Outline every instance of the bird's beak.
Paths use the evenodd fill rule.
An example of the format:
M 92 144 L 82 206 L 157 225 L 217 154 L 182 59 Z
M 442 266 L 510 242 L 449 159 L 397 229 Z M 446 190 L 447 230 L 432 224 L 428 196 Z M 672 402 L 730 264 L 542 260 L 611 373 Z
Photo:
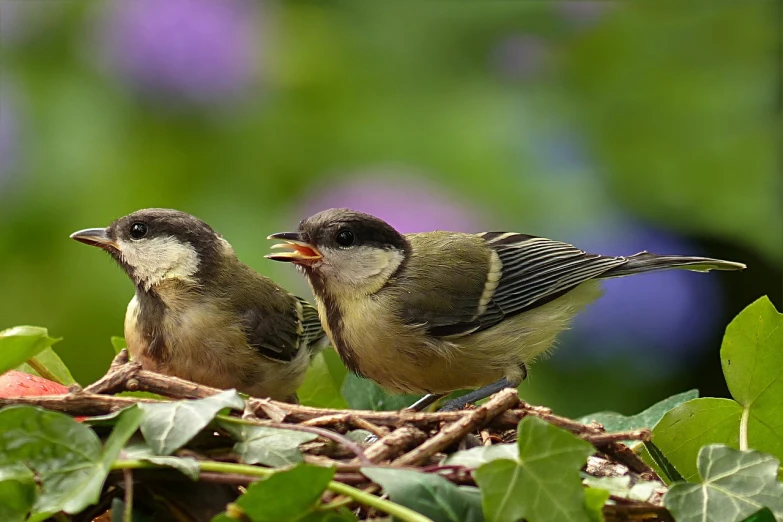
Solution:
M 273 239 L 286 241 L 271 246 L 271 249 L 290 249 L 290 251 L 270 254 L 266 255 L 266 258 L 277 261 L 309 265 L 321 259 L 321 255 L 314 246 L 307 242 L 302 240 L 299 232 L 285 232 L 270 235 L 267 239 Z
M 91 228 L 89 229 L 80 230 L 70 235 L 70 238 L 83 243 L 101 248 L 105 250 L 119 252 L 120 250 L 119 245 L 107 236 L 107 229 L 101 228 Z

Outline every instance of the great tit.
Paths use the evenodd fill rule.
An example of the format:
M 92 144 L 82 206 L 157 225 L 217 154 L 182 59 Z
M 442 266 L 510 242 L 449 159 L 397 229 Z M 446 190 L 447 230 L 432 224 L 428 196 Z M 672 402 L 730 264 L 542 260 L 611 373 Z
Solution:
M 80 230 L 72 234 L 70 238 L 106 250 L 134 282 L 135 294 L 127 308 L 124 331 L 129 353 L 146 369 L 219 388 L 233 388 L 253 396 L 293 401 L 313 355 L 328 341 L 320 324 L 316 309 L 306 301 L 289 293 L 273 282 L 239 261 L 231 245 L 204 222 L 187 213 L 168 209 L 143 209 L 116 220 L 109 227 Z
M 413 407 L 421 409 L 443 395 L 459 389 L 480 388 L 446 404 L 446 409 L 455 409 L 485 397 L 505 387 L 517 387 L 527 375 L 526 365 L 549 349 L 578 312 L 602 294 L 597 280 L 676 268 L 698 271 L 744 269 L 744 264 L 707 258 L 660 255 L 644 252 L 629 256 L 613 257 L 587 253 L 567 243 L 514 232 L 459 233 L 439 231 L 403 235 L 381 219 L 348 209 L 329 209 L 302 220 L 297 231 L 274 234 L 268 238 L 285 241 L 270 248 L 291 250 L 267 255 L 268 259 L 293 263 L 305 274 L 313 291 L 324 328 L 348 368 L 394 392 L 430 394 Z

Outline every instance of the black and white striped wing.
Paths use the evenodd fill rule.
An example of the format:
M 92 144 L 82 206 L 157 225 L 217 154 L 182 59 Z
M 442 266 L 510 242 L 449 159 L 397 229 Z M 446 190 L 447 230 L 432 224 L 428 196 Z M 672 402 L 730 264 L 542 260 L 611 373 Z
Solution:
M 301 306 L 301 346 L 304 347 L 312 346 L 326 335 L 323 329 L 317 309 L 304 299 L 296 297 Z
M 544 304 L 564 294 L 585 281 L 595 278 L 606 272 L 627 262 L 626 257 L 609 257 L 587 253 L 569 244 L 544 238 L 515 233 L 488 232 L 479 234 L 497 256 L 495 264 L 499 263 L 500 278 L 486 303 L 485 309 L 479 309 L 480 330 L 491 327 L 506 317 L 518 314 Z

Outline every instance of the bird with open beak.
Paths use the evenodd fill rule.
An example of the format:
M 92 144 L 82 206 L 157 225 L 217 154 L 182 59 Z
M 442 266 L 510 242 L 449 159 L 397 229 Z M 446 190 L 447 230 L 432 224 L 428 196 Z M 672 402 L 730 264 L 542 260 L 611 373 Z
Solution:
M 714 259 L 642 253 L 617 257 L 586 253 L 572 245 L 540 237 L 510 232 L 460 233 L 440 231 L 402 235 L 382 219 L 348 209 L 330 209 L 303 220 L 297 231 L 270 235 L 269 239 L 284 240 L 271 248 L 288 250 L 265 256 L 273 260 L 293 263 L 304 273 L 314 293 L 322 324 L 347 367 L 394 392 L 429 394 L 412 407 L 423 408 L 450 392 L 471 387 L 477 389 L 446 404 L 445 409 L 457 409 L 507 387 L 516 387 L 527 376 L 527 365 L 548 350 L 577 313 L 602 294 L 598 280 L 669 269 L 683 269 L 696 271 L 744 269 L 744 264 Z
M 135 294 L 128 305 L 125 320 L 125 339 L 131 356 L 146 369 L 186 379 L 217 388 L 233 388 L 253 396 L 296 401 L 296 392 L 315 353 L 328 342 L 314 307 L 304 300 L 293 295 L 239 261 L 231 245 L 204 222 L 187 213 L 168 209 L 143 209 L 116 220 L 108 227 L 81 230 L 70 235 L 73 239 L 105 250 L 129 276 L 135 287 Z

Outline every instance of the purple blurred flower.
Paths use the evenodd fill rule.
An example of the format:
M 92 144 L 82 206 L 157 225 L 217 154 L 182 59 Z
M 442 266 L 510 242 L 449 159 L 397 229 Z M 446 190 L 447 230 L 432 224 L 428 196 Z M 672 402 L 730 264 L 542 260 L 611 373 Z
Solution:
M 573 25 L 579 27 L 587 27 L 596 23 L 611 9 L 615 6 L 616 2 L 609 0 L 573 0 L 571 1 L 560 1 L 555 4 L 557 9 L 566 20 Z
M 7 92 L 6 87 L 0 84 L 0 187 L 5 185 L 18 158 L 18 130 L 16 110 L 12 105 L 13 100 Z
M 388 222 L 401 233 L 421 232 L 439 229 L 466 232 L 478 232 L 482 230 L 482 222 L 474 209 L 448 196 L 445 188 L 398 173 L 369 173 L 340 182 L 327 190 L 317 190 L 305 199 L 300 215 L 308 216 L 329 208 L 346 207 L 372 214 Z
M 523 34 L 512 34 L 501 39 L 492 50 L 490 59 L 493 67 L 500 75 L 513 80 L 524 80 L 529 79 L 541 71 L 548 57 L 547 43 L 539 36 Z
M 588 358 L 601 360 L 626 352 L 641 368 L 648 368 L 656 362 L 666 361 L 662 367 L 670 371 L 688 360 L 716 327 L 716 321 L 722 306 L 721 297 L 714 274 L 709 275 L 677 270 L 604 280 L 605 295 L 581 313 L 574 322 L 574 329 L 566 337 L 567 341 L 576 345 Z M 691 246 L 670 234 L 625 222 L 613 224 L 582 237 L 574 243 L 585 251 L 609 255 L 629 255 L 645 250 L 660 254 L 699 255 Z
M 259 36 L 261 32 L 258 3 L 251 0 L 116 0 L 108 7 L 101 32 L 106 44 L 111 67 L 132 85 L 142 91 L 199 103 L 224 103 L 247 92 L 257 77 L 260 46 Z

